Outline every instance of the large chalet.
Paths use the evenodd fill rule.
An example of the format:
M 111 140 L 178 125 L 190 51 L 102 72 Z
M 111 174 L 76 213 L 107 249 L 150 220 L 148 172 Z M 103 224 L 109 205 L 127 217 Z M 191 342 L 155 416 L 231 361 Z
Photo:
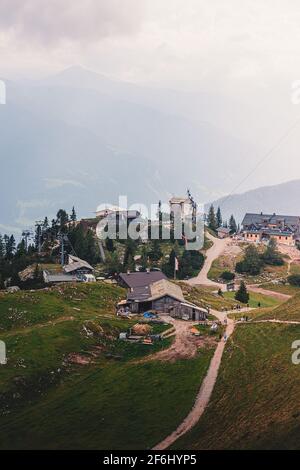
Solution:
M 264 214 L 261 212 L 260 214 L 250 213 L 246 213 L 242 222 L 242 229 L 241 231 L 243 236 L 246 241 L 260 242 L 267 241 L 271 238 L 273 238 L 280 244 L 284 244 L 290 246 L 294 246 L 299 239 L 300 241 L 300 216 L 280 215 L 274 213 L 272 214 Z

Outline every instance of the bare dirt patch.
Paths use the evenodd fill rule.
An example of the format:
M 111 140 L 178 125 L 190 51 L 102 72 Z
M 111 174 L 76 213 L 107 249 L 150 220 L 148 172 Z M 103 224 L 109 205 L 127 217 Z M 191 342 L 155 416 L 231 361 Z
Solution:
M 80 365 L 86 365 L 91 363 L 91 358 L 89 358 L 80 354 L 74 353 L 70 353 L 67 358 L 68 363 Z
M 167 349 L 159 352 L 147 357 L 143 362 L 152 360 L 167 361 L 174 362 L 180 359 L 189 359 L 195 356 L 199 348 L 212 348 L 218 343 L 215 337 L 203 336 L 199 337 L 192 334 L 191 329 L 192 323 L 181 320 L 174 319 L 167 316 L 166 321 L 174 325 L 175 331 L 175 339 L 172 345 Z

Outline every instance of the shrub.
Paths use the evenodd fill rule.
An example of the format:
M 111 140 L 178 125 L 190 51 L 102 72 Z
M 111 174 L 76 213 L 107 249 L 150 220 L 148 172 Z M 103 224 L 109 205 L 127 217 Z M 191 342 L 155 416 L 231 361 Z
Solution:
M 288 278 L 289 285 L 290 284 L 294 286 L 300 287 L 300 275 L 298 274 L 293 274 L 295 275 L 290 275 Z
M 235 274 L 232 272 L 228 271 L 225 271 L 221 274 L 220 278 L 226 281 L 231 281 L 235 279 Z
M 244 257 L 241 261 L 236 264 L 236 269 L 235 267 L 236 272 L 241 273 L 246 273 L 252 275 L 259 275 L 263 266 L 263 262 L 255 246 L 254 245 L 250 245 L 246 248 Z
M 271 265 L 277 266 L 281 266 L 285 263 L 281 254 L 277 249 L 277 244 L 275 239 L 271 238 L 267 247 L 265 251 L 261 256 L 262 261 L 266 264 Z

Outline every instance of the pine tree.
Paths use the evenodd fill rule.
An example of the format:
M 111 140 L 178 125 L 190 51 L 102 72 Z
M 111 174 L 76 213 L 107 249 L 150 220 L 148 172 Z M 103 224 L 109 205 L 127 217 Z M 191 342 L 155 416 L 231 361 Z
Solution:
M 263 261 L 267 264 L 272 265 L 282 265 L 285 263 L 281 254 L 277 249 L 277 244 L 276 239 L 272 237 L 269 241 L 268 245 L 265 251 L 261 257 Z
M 148 267 L 148 254 L 147 247 L 144 245 L 143 244 L 141 255 L 141 265 L 142 271 L 146 271 Z
M 155 261 L 159 261 L 159 260 L 162 256 L 162 252 L 160 247 L 160 243 L 159 240 L 156 239 L 152 241 L 151 247 L 149 252 L 149 256 L 150 260 Z
M 127 261 L 126 269 L 131 272 L 135 272 L 136 270 L 136 266 L 133 256 L 130 254 Z
M 123 263 L 124 269 L 130 270 L 128 269 L 130 269 L 128 265 L 131 263 L 132 264 L 131 260 L 133 259 L 135 254 L 136 248 L 134 240 L 133 240 L 129 238 L 126 242 L 125 247 L 124 259 Z
M 60 209 L 57 213 L 57 224 L 58 224 L 60 228 L 62 228 L 66 225 L 69 220 L 69 219 L 68 215 L 66 211 L 62 209 Z
M 217 226 L 218 228 L 222 226 L 222 218 L 221 211 L 220 207 L 218 207 L 216 216 Z
M 22 239 L 20 243 L 19 243 L 17 247 L 16 256 L 21 257 L 21 256 L 25 256 L 26 254 L 26 244 L 24 239 Z
M 3 238 L 1 234 L 0 235 L 0 260 L 4 258 L 5 254 L 5 248 Z
M 4 237 L 5 251 L 5 255 L 7 259 L 11 259 L 13 256 L 15 251 L 16 245 L 14 236 L 12 234 L 11 236 L 5 235 Z
M 48 217 L 46 216 L 43 223 L 43 230 L 46 231 L 49 227 Z
M 113 239 L 109 238 L 106 238 L 105 243 L 106 248 L 109 252 L 113 252 L 115 248 L 114 249 L 114 244 Z
M 237 225 L 235 219 L 233 215 L 231 215 L 229 223 L 230 233 L 233 234 L 237 232 Z
M 122 271 L 122 264 L 121 264 L 117 253 L 116 251 L 108 255 L 107 260 L 107 270 L 110 275 L 114 275 Z
M 214 207 L 215 206 L 211 205 L 209 211 L 207 218 L 207 220 L 208 226 L 211 230 L 216 231 L 218 227 L 217 226 L 217 222 Z
M 249 301 L 249 294 L 248 292 L 245 284 L 244 281 L 241 281 L 240 286 L 238 290 L 235 295 L 235 299 L 245 304 L 247 304 Z

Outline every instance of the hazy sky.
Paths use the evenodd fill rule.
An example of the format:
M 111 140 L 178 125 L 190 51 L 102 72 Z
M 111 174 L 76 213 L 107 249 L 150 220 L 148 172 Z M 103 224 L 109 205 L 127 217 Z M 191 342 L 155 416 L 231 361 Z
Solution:
M 256 175 L 263 176 L 265 184 L 273 184 L 299 177 L 300 173 L 299 147 L 300 137 L 300 0 L 0 0 L 0 78 L 39 78 L 54 74 L 70 66 L 78 65 L 113 78 L 138 83 L 201 91 L 199 100 L 191 101 L 191 111 L 187 118 L 208 122 L 252 147 L 253 155 L 243 178 L 241 187 L 233 188 L 234 192 L 262 185 Z M 292 85 L 298 80 L 298 107 L 292 101 Z M 220 166 L 227 156 L 221 152 Z M 20 217 L 27 208 L 22 206 Z M 179 92 L 178 96 L 190 97 Z M 257 162 L 264 163 L 257 167 Z
M 81 65 L 107 75 L 136 82 L 190 82 L 196 87 L 235 83 L 243 85 L 248 80 L 259 80 L 260 86 L 265 86 L 272 77 L 292 81 L 300 77 L 300 4 L 297 0 L 104 0 L 0 0 L 0 74 L 11 77 L 18 76 L 32 77 L 46 75 L 71 65 Z

